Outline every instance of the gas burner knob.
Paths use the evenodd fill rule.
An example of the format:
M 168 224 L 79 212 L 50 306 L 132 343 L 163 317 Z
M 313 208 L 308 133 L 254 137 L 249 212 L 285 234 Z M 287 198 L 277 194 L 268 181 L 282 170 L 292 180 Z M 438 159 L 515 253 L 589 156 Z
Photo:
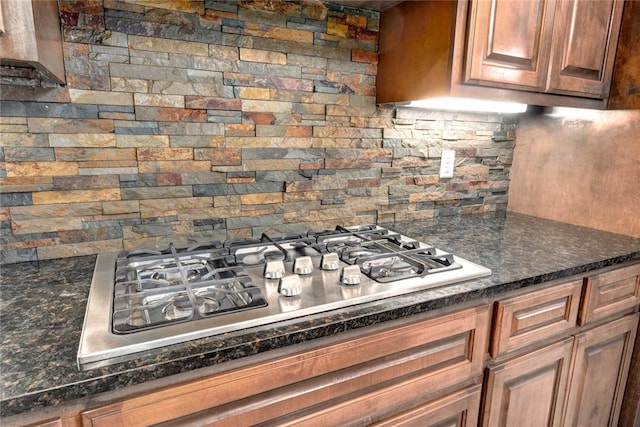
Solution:
M 300 295 L 302 291 L 301 287 L 300 278 L 297 274 L 292 275 L 280 278 L 278 286 L 278 293 L 285 297 L 294 297 Z
M 350 265 L 343 268 L 341 275 L 341 282 L 346 285 L 355 285 L 359 284 L 361 279 L 360 272 L 360 267 L 357 265 Z
M 306 275 L 311 274 L 313 270 L 313 265 L 312 260 L 310 256 L 302 256 L 294 260 L 293 271 L 295 274 Z
M 323 254 L 321 260 L 321 269 L 324 270 L 330 270 L 328 271 L 337 270 L 339 267 L 339 258 L 337 253 L 326 253 L 328 254 Z
M 275 260 L 266 262 L 264 270 L 263 276 L 268 279 L 279 279 L 283 277 L 285 273 L 285 269 L 284 264 L 282 260 Z

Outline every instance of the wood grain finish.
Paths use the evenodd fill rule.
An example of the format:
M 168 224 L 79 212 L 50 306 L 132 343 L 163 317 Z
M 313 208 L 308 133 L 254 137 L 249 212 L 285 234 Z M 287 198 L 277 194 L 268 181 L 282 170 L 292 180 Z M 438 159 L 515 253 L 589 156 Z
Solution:
M 489 1 L 406 1 L 381 12 L 378 71 L 376 81 L 376 103 L 401 103 L 414 100 L 447 96 L 517 102 L 529 104 L 603 109 L 607 100 L 578 96 L 557 95 L 546 90 L 551 54 L 553 18 L 555 13 L 555 0 L 524 1 L 493 0 Z
M 557 12 L 554 38 L 551 50 L 553 57 L 549 74 L 549 82 L 547 90 L 556 93 L 573 94 L 598 98 L 606 98 L 609 93 L 624 4 L 623 0 L 603 0 L 595 1 L 573 0 L 564 0 L 559 3 Z
M 4 26 L 4 32 L 0 38 L 0 63 L 22 67 L 29 66 L 37 69 L 47 78 L 56 83 L 65 84 L 65 78 L 62 45 L 62 39 L 60 27 L 57 0 L 24 0 L 20 1 L 0 0 Z
M 264 423 L 274 419 L 279 424 L 295 419 L 334 424 L 389 416 L 407 404 L 418 405 L 435 392 L 464 382 L 482 373 L 488 333 L 488 306 L 470 309 L 373 334 L 235 370 L 212 377 L 179 385 L 82 413 L 84 425 L 100 426 L 152 424 L 174 420 L 177 425 L 232 425 Z M 380 400 L 374 411 L 366 399 L 362 400 L 367 393 L 380 393 L 387 398 Z M 396 386 L 412 389 L 411 393 L 392 393 Z M 340 405 L 347 401 L 352 403 L 347 408 Z
M 640 305 L 640 265 L 636 264 L 623 268 L 616 269 L 612 271 L 590 276 L 585 279 L 583 297 L 579 318 L 580 325 L 583 325 L 589 322 L 600 320 Z
M 469 23 L 469 44 L 467 54 L 467 66 L 465 83 L 473 83 L 529 90 L 544 91 L 545 87 L 553 32 L 555 1 L 527 1 L 493 0 L 491 1 L 473 1 L 471 9 Z
M 634 314 L 577 335 L 575 344 L 572 371 L 572 376 L 564 425 L 568 427 L 587 426 L 617 426 L 638 324 L 639 314 Z
M 622 22 L 617 51 L 612 84 L 608 104 L 608 108 L 613 109 L 640 109 L 640 30 L 640 2 L 636 1 L 626 1 L 624 8 Z
M 482 423 L 484 427 L 513 426 L 524 427 L 561 426 L 573 341 L 572 337 L 562 341 L 504 363 L 490 369 L 487 376 L 487 388 Z
M 408 411 L 381 422 L 371 425 L 374 427 L 442 427 L 446 426 L 457 427 L 472 427 L 477 426 L 481 392 L 481 385 L 476 385 L 451 394 Z
M 506 352 L 567 332 L 576 326 L 582 283 L 580 279 L 546 289 L 498 301 L 495 308 L 495 318 L 492 336 L 490 353 L 494 357 Z
M 619 422 L 619 427 L 634 426 L 640 426 L 640 334 L 636 334 L 636 342 L 634 348 L 634 353 L 631 360 L 629 371 Z
M 435 96 L 447 96 L 448 90 L 453 46 L 452 42 L 457 10 L 456 2 L 429 0 L 417 2 L 410 1 L 402 3 L 381 13 L 379 44 L 379 61 L 376 79 L 376 98 L 378 103 L 401 102 Z

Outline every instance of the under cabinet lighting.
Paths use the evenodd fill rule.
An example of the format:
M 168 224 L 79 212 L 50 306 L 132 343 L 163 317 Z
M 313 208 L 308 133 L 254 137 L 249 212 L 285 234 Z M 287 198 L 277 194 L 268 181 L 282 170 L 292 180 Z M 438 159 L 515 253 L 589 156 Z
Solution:
M 506 102 L 490 101 L 462 98 L 447 98 L 437 98 L 414 101 L 410 102 L 407 106 L 412 107 L 430 109 L 477 112 L 512 113 L 521 113 L 525 112 L 527 108 L 527 104 Z

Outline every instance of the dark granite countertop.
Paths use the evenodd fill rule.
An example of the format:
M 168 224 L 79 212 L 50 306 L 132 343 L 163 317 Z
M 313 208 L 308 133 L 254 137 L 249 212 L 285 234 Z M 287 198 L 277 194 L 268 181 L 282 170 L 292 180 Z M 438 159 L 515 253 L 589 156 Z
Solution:
M 0 276 L 0 406 L 0 416 L 4 417 L 70 402 L 74 400 L 225 362 L 362 327 L 488 296 L 633 260 L 640 260 L 640 239 L 509 213 L 506 218 L 489 218 L 482 216 L 451 217 L 428 221 L 385 225 L 406 235 L 429 243 L 492 269 L 492 276 L 361 305 L 248 330 L 184 343 L 142 354 L 135 360 L 81 372 L 76 365 L 76 356 L 95 259 L 91 256 L 3 266 Z

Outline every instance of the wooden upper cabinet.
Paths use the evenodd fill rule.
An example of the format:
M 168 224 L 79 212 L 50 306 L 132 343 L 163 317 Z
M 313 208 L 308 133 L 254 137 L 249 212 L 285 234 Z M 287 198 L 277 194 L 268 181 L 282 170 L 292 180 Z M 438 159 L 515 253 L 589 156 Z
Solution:
M 376 99 L 378 103 L 397 103 L 439 97 L 457 97 L 516 102 L 538 105 L 606 109 L 624 6 L 624 0 L 424 0 L 403 2 L 381 12 Z
M 480 0 L 473 3 L 470 10 L 469 29 L 469 42 L 465 75 L 465 83 L 488 85 L 538 91 L 544 91 L 551 48 L 555 1 Z
M 600 0 L 596 1 L 574 0 L 564 0 L 559 2 L 556 17 L 555 34 L 551 50 L 553 54 L 549 76 L 548 91 L 556 93 L 564 93 L 597 98 L 603 98 L 608 95 L 612 76 L 618 38 L 620 30 L 624 3 L 622 0 Z
M 468 27 L 467 64 L 465 70 L 465 83 L 475 84 L 594 98 L 607 98 L 612 75 L 624 4 L 623 0 L 564 0 L 560 1 L 548 0 L 477 0 L 471 4 Z
M 0 0 L 0 64 L 21 67 L 29 67 L 37 69 L 44 78 L 53 82 L 61 84 L 65 83 L 62 41 L 59 19 L 58 4 L 56 0 Z

